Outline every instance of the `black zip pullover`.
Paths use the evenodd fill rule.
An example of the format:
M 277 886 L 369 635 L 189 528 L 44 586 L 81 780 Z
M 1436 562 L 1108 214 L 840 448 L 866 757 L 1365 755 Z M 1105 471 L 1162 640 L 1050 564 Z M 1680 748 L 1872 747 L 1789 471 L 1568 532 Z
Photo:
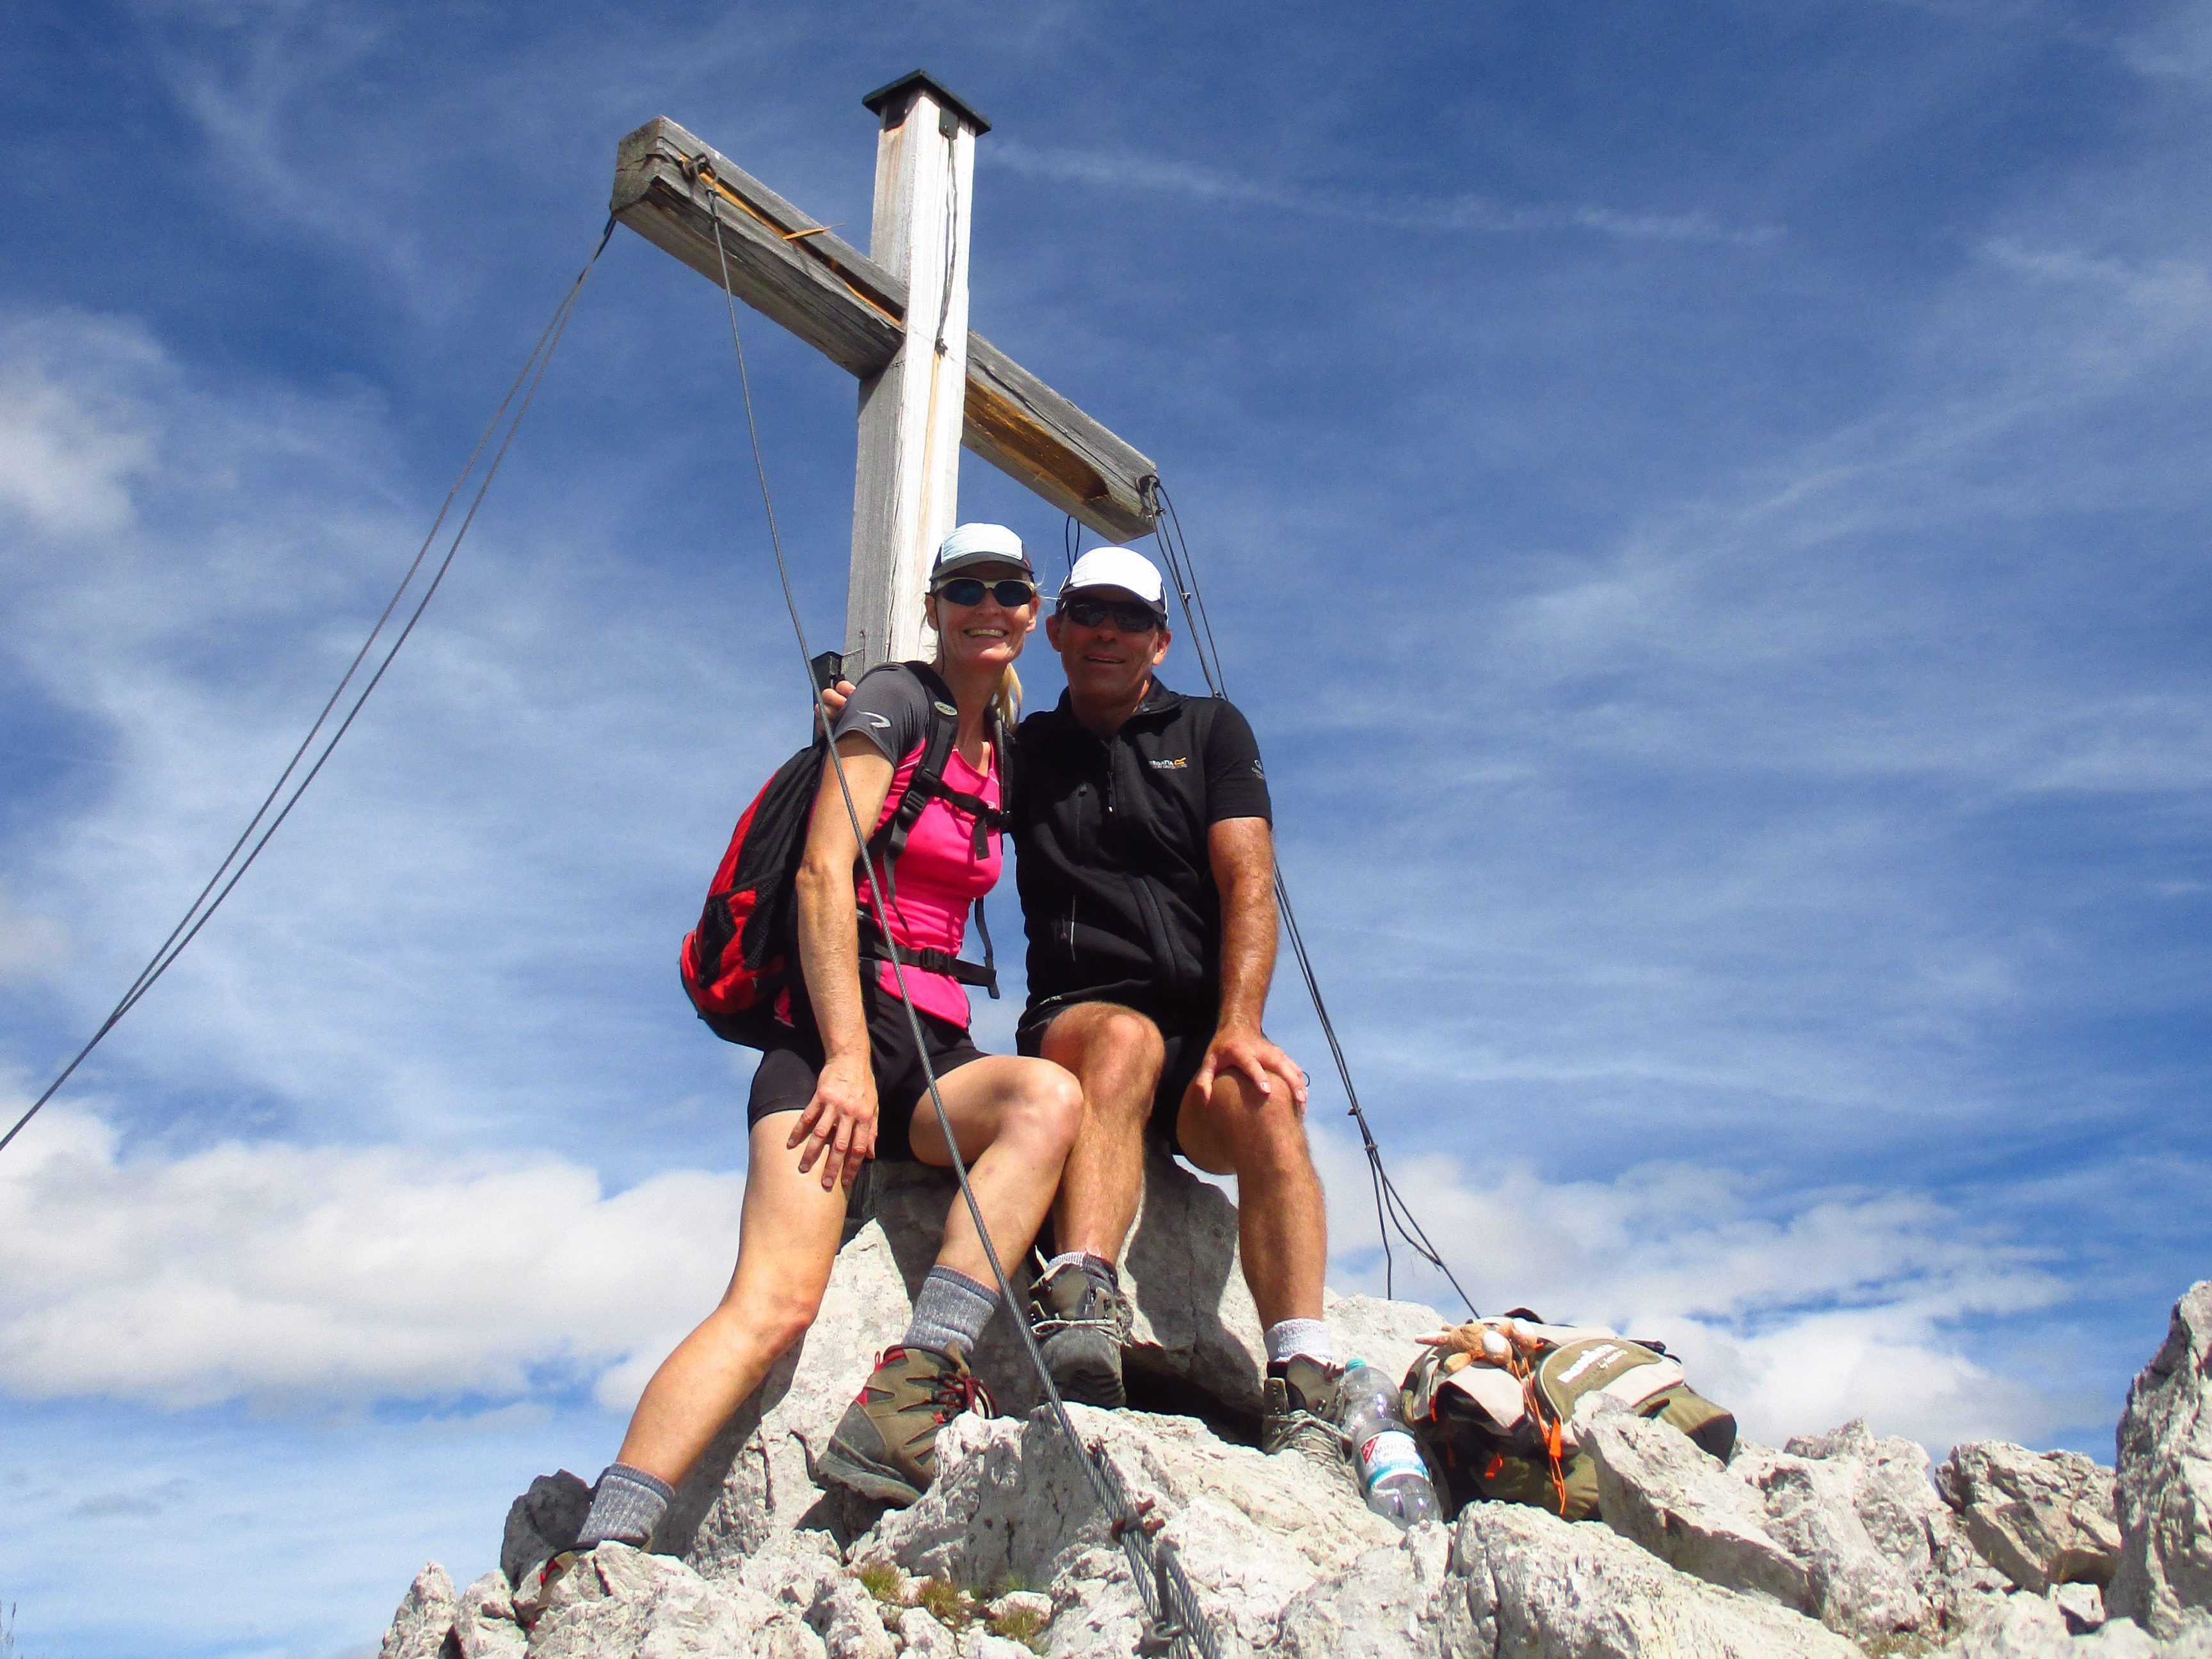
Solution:
M 1271 805 L 1258 747 L 1244 716 L 1225 699 L 1182 697 L 1155 679 L 1139 708 L 1114 735 L 1103 740 L 1076 720 L 1065 692 L 1055 708 L 1027 717 L 1018 728 L 1012 826 L 1028 945 L 1026 1026 L 1064 1005 L 1096 1000 L 1123 1003 L 1149 1014 L 1166 1030 L 1211 1030 L 1218 1006 L 1221 907 L 1208 856 L 1207 831 L 1215 822 L 1247 817 L 1271 820 Z

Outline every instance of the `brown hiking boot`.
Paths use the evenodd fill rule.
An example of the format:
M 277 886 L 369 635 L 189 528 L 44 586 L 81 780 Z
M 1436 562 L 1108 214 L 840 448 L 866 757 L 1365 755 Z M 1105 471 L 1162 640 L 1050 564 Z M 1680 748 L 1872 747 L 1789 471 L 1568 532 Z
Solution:
M 895 1346 L 885 1349 L 871 1376 L 845 1412 L 827 1448 L 817 1461 L 819 1476 L 900 1508 L 915 1502 L 936 1474 L 934 1444 L 939 1430 L 954 1416 L 971 1408 L 988 1417 L 996 1413 L 989 1394 L 970 1372 L 961 1352 L 939 1353 L 927 1348 Z
M 1095 1407 L 1119 1409 L 1126 1403 L 1121 1355 L 1130 1332 L 1131 1312 L 1116 1284 L 1104 1273 L 1092 1272 L 1085 1263 L 1068 1262 L 1036 1283 L 1032 1291 L 1031 1324 L 1051 1378 L 1064 1399 Z
M 1352 1468 L 1343 1433 L 1339 1425 L 1340 1366 L 1325 1365 L 1308 1356 L 1298 1353 L 1280 1364 L 1270 1364 L 1264 1382 L 1261 1450 L 1271 1454 L 1291 1450 L 1356 1491 L 1358 1479 Z

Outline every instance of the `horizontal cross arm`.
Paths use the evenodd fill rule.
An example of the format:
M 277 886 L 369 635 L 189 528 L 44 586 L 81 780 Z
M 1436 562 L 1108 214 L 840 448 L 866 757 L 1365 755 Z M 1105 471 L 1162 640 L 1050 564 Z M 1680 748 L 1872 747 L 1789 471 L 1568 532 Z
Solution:
M 672 121 L 661 117 L 627 136 L 619 145 L 611 205 L 617 218 L 719 284 L 716 220 L 736 295 L 862 379 L 879 373 L 896 353 L 904 334 L 905 287 L 865 255 Z M 969 335 L 963 445 L 1102 535 L 1120 542 L 1150 535 L 1155 520 L 1151 486 L 1158 472 L 1149 459 L 971 331 Z

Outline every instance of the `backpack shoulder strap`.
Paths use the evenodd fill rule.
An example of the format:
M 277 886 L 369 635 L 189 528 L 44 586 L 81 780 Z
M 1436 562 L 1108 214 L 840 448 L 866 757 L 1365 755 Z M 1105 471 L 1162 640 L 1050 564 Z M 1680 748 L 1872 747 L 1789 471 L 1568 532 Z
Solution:
M 866 849 L 869 867 L 881 870 L 885 902 L 896 902 L 896 866 L 915 823 L 931 799 L 945 793 L 941 778 L 957 733 L 957 708 L 948 687 L 928 665 L 918 662 L 882 665 L 877 672 L 906 672 L 918 680 L 928 702 L 931 717 L 923 751 L 896 807 L 869 840 Z

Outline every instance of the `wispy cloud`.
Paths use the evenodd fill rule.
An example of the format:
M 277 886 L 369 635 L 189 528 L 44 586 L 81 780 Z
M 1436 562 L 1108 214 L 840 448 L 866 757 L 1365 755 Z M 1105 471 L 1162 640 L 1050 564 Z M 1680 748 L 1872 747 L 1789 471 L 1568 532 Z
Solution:
M 1910 1188 L 1807 1189 L 1793 1182 L 1763 1182 L 1686 1163 L 1644 1164 L 1609 1180 L 1549 1181 L 1512 1156 L 1472 1166 L 1449 1154 L 1394 1158 L 1392 1177 L 1477 1304 L 1488 1312 L 1525 1304 L 1555 1320 L 1600 1324 L 1659 1339 L 1686 1359 L 1697 1385 L 1735 1410 L 1748 1432 L 1773 1443 L 1863 1414 L 1880 1432 L 1907 1434 L 1939 1450 L 1966 1438 L 1994 1436 L 2036 1443 L 2100 1409 L 2084 1380 L 2030 1386 L 1969 1357 L 1964 1333 L 1974 1322 L 2047 1308 L 2066 1293 L 2052 1251 L 2029 1247 Z M 1330 1195 L 1334 1285 L 1381 1292 L 1384 1276 L 1364 1159 L 1351 1138 L 1324 1125 L 1314 1135 Z M 1398 1291 L 1460 1312 L 1445 1281 L 1396 1243 Z
M 592 1170 L 546 1154 L 447 1161 L 417 1147 L 308 1147 L 280 1141 L 227 1142 L 179 1158 L 122 1158 L 115 1130 L 84 1111 L 56 1107 L 0 1165 L 0 1271 L 12 1288 L 0 1321 L 0 1389 L 27 1401 L 88 1395 L 185 1408 L 241 1399 L 321 1413 L 386 1401 L 524 1400 L 547 1385 L 591 1383 L 617 1362 L 648 1350 L 648 1366 L 717 1298 L 734 1246 L 742 1176 L 673 1170 L 611 1197 Z
M 994 166 L 1034 178 L 1077 185 L 1127 196 L 1164 195 L 1210 203 L 1260 207 L 1339 222 L 1392 229 L 1508 234 L 1578 231 L 1629 240 L 1753 246 L 1774 241 L 1784 234 L 1779 226 L 1736 227 L 1724 224 L 1702 210 L 1681 213 L 1626 210 L 1608 206 L 1573 204 L 1512 204 L 1472 193 L 1428 197 L 1340 189 L 1321 184 L 1281 182 L 1244 177 L 1201 164 L 1121 153 L 1078 151 L 1033 145 L 996 137 L 979 158 Z
M 46 534 L 76 537 L 125 531 L 134 522 L 133 484 L 155 464 L 155 436 L 137 392 L 145 376 L 161 368 L 161 354 L 143 332 L 131 325 L 21 315 L 0 321 L 0 512 L 12 511 Z M 65 366 L 54 361 L 56 343 L 73 360 Z M 80 374 L 88 358 L 99 361 L 98 374 Z M 65 338 L 56 342 L 52 325 L 58 319 Z
M 40 975 L 63 958 L 66 947 L 66 933 L 53 918 L 25 913 L 4 888 L 0 888 L 0 983 L 22 983 Z

